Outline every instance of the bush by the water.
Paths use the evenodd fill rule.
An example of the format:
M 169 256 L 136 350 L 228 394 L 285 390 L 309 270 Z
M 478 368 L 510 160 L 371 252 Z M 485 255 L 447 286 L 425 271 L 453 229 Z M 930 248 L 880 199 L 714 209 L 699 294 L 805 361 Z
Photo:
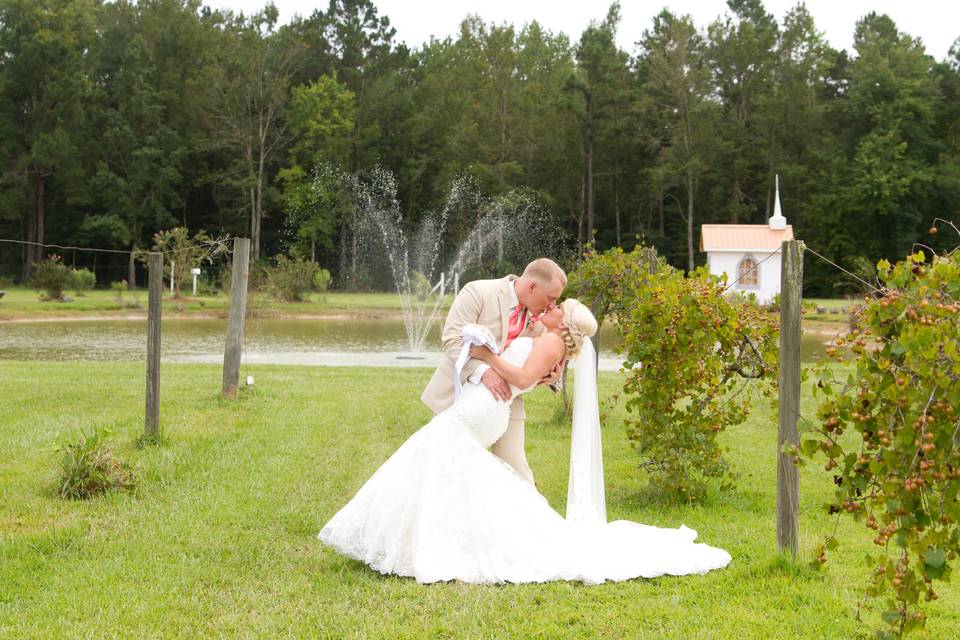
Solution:
M 110 449 L 103 444 L 104 432 L 96 429 L 88 434 L 83 433 L 78 441 L 65 444 L 59 450 L 61 455 L 57 492 L 60 497 L 71 499 L 86 499 L 111 490 L 127 490 L 136 486 L 136 478 L 133 468 L 128 464 L 114 456 Z
M 30 282 L 35 289 L 44 291 L 49 300 L 62 300 L 63 292 L 74 284 L 74 272 L 70 268 L 63 264 L 59 255 L 52 255 L 47 259 L 35 263 L 33 267 L 33 274 Z
M 316 291 L 322 294 L 326 294 L 332 280 L 332 276 L 329 270 L 322 268 L 320 268 L 314 276 L 313 280 L 314 288 Z
M 247 287 L 249 291 L 265 291 L 269 287 L 267 274 L 269 269 L 271 268 L 269 264 L 261 263 L 250 263 L 248 270 Z M 232 288 L 233 269 L 232 262 L 227 261 L 220 270 L 216 283 L 221 292 L 229 294 Z
M 86 269 L 74 269 L 72 274 L 73 280 L 72 287 L 77 293 L 77 295 L 83 295 L 83 292 L 93 289 L 96 283 L 96 277 L 93 271 Z
M 189 230 L 185 227 L 176 227 L 172 229 L 158 232 L 154 235 L 154 251 L 162 252 L 166 254 L 163 264 L 164 273 L 174 282 L 175 298 L 181 298 L 181 287 L 189 284 L 192 280 L 191 269 L 198 266 L 204 262 L 211 262 L 213 255 L 218 254 L 223 248 L 222 243 L 213 239 L 203 230 L 198 231 L 191 238 Z M 141 253 L 137 259 L 146 260 L 147 254 Z
M 426 275 L 418 271 L 412 271 L 410 278 L 410 289 L 417 299 L 418 300 L 422 301 L 429 297 L 432 291 L 432 286 L 430 281 Z
M 281 300 L 291 302 L 301 301 L 314 287 L 314 280 L 321 267 L 316 263 L 302 258 L 281 255 L 276 257 L 275 264 L 266 269 L 267 288 L 271 295 Z
M 116 299 L 118 303 L 122 303 L 124 294 L 128 289 L 128 284 L 126 280 L 116 281 L 111 284 L 111 290 L 115 293 Z
M 126 308 L 140 308 L 140 302 L 136 290 L 130 290 L 126 279 L 122 279 L 111 283 L 110 288 L 114 293 L 116 302 Z M 129 295 L 129 298 L 125 297 Z

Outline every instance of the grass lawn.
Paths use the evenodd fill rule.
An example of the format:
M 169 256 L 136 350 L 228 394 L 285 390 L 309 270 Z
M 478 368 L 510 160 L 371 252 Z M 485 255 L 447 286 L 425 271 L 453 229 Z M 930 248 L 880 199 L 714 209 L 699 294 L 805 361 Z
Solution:
M 219 401 L 220 370 L 217 366 L 164 364 L 162 372 L 162 417 L 167 443 L 142 450 L 133 445 L 143 426 L 144 366 L 124 363 L 4 363 L 0 371 L 0 638 L 171 638 L 175 637 L 486 638 L 854 638 L 866 635 L 853 617 L 867 573 L 862 555 L 872 547 L 870 530 L 844 521 L 839 528 L 843 543 L 820 572 L 806 568 L 813 548 L 834 525 L 821 508 L 833 485 L 819 464 L 804 467 L 801 477 L 802 566 L 795 565 L 775 555 L 775 426 L 770 409 L 762 406 L 745 424 L 724 435 L 733 466 L 743 475 L 737 489 L 694 507 L 672 504 L 644 491 L 637 455 L 626 445 L 621 407 L 606 409 L 604 443 L 609 516 L 665 526 L 687 525 L 698 530 L 702 540 L 731 551 L 732 565 L 707 575 L 590 586 L 569 584 L 485 586 L 456 584 L 418 585 L 413 580 L 384 577 L 319 545 L 316 532 L 398 446 L 430 416 L 417 399 L 431 371 L 255 366 L 242 372 L 256 374 L 256 387 L 234 402 Z M 57 458 L 54 447 L 87 426 L 111 425 L 114 451 L 140 468 L 143 482 L 133 494 L 110 494 L 87 502 L 57 500 L 51 493 Z M 565 502 L 570 428 L 554 419 L 560 399 L 541 389 L 528 402 L 527 448 L 529 460 L 550 503 L 562 511 Z M 960 591 L 947 586 L 930 609 L 929 638 L 960 638 Z M 616 389 L 618 374 L 601 374 L 602 394 Z M 803 412 L 814 414 L 808 395 Z
M 12 320 L 38 318 L 103 317 L 146 314 L 147 291 L 124 292 L 123 301 L 118 301 L 115 292 L 106 290 L 86 291 L 81 297 L 69 291 L 65 294 L 72 299 L 68 302 L 43 301 L 38 292 L 28 288 L 6 288 L 6 294 L 0 301 L 0 320 Z M 252 292 L 247 305 L 251 314 L 263 316 L 279 315 L 302 316 L 389 314 L 399 314 L 401 307 L 399 296 L 394 293 L 360 293 L 330 292 L 324 295 L 313 293 L 304 301 L 291 303 L 277 301 L 260 292 Z M 229 305 L 228 296 L 222 294 L 174 299 L 165 291 L 163 314 L 219 316 L 226 316 Z M 439 308 L 446 309 L 452 301 L 452 296 L 447 296 Z

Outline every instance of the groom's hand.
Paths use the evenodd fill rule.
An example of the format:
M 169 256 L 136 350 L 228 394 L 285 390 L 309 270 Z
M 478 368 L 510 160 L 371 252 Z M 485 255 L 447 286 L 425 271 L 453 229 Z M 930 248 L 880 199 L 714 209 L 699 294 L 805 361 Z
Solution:
M 488 369 L 482 374 L 481 381 L 490 391 L 497 400 L 506 401 L 510 399 L 511 395 L 509 386 L 503 378 L 492 369 Z

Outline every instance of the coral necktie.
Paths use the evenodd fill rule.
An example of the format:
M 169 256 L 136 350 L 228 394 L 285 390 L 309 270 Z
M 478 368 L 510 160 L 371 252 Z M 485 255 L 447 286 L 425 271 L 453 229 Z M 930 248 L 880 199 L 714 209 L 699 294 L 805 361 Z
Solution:
M 508 345 L 521 334 L 525 326 L 526 316 L 526 309 L 520 304 L 518 304 L 511 313 L 508 326 L 508 334 L 506 344 Z

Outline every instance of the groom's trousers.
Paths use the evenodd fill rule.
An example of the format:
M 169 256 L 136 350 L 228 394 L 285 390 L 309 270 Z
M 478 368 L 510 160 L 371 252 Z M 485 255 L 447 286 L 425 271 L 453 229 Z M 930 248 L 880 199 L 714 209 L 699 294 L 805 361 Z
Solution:
M 524 438 L 525 422 L 524 418 L 517 418 L 511 417 L 506 432 L 492 445 L 492 452 L 512 466 L 518 473 L 532 484 L 535 482 L 533 473 L 528 464 L 525 455 Z

